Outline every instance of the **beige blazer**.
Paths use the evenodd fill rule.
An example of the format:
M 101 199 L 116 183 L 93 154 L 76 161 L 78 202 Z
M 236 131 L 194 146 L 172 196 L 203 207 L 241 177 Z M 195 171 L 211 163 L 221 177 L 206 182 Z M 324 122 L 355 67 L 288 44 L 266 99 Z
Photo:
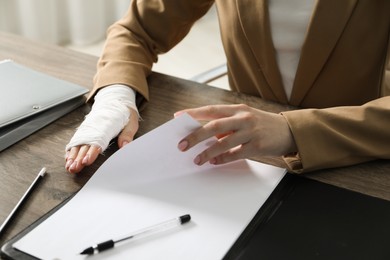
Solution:
M 119 83 L 131 86 L 147 100 L 149 97 L 146 79 L 160 54 L 168 51 L 186 35 L 195 21 L 205 14 L 214 2 L 217 7 L 223 44 L 226 54 L 230 86 L 233 90 L 301 108 L 295 111 L 281 113 L 288 121 L 300 154 L 283 157 L 291 171 L 300 172 L 324 168 L 349 165 L 380 158 L 390 159 L 390 47 L 389 39 L 390 21 L 390 0 L 318 0 L 311 19 L 304 43 L 290 101 L 286 97 L 276 60 L 270 30 L 267 0 L 169 0 L 139 1 L 133 0 L 125 17 L 110 27 L 104 52 L 99 61 L 94 90 L 91 96 L 100 88 L 111 84 Z

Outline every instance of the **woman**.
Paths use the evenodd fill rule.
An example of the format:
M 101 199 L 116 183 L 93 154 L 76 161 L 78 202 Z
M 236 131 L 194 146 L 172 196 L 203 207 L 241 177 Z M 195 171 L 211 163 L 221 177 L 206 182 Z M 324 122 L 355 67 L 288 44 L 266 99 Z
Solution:
M 196 119 L 210 122 L 183 139 L 178 145 L 178 149 L 185 151 L 212 135 L 223 136 L 215 144 L 194 158 L 194 163 L 201 165 L 207 162 L 219 164 L 242 158 L 262 156 L 282 156 L 289 170 L 297 173 L 332 167 L 350 165 L 380 158 L 390 159 L 390 74 L 389 56 L 390 0 L 288 0 L 215 0 L 161 0 L 139 1 L 133 0 L 125 17 L 110 27 L 104 52 L 99 61 L 94 87 L 89 100 L 95 97 L 93 109 L 67 146 L 66 169 L 73 174 L 94 162 L 99 154 L 107 147 L 109 140 L 119 133 L 118 142 L 120 147 L 131 141 L 138 128 L 138 114 L 135 98 L 149 100 L 146 78 L 159 54 L 167 52 L 187 34 L 194 22 L 207 12 L 215 2 L 218 12 L 222 40 L 227 59 L 229 82 L 232 90 L 261 97 L 265 99 L 302 108 L 294 111 L 272 114 L 242 105 L 222 106 L 217 105 L 185 110 Z M 107 129 L 99 129 L 100 125 L 108 125 Z M 115 105 L 119 99 L 121 106 Z

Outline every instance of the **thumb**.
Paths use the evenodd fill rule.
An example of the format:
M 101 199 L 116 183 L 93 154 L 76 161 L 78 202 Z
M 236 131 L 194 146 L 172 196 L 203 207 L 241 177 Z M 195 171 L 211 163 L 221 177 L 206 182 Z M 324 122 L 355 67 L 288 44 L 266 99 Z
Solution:
M 139 126 L 138 115 L 136 111 L 132 109 L 131 108 L 130 118 L 127 124 L 123 129 L 119 135 L 118 138 L 118 144 L 120 148 L 129 143 L 133 140 L 134 136 L 138 130 Z

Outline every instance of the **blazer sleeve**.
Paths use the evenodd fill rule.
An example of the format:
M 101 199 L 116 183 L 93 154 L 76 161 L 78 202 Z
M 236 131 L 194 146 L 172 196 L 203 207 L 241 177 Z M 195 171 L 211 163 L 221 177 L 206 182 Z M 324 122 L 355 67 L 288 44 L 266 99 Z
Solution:
M 377 159 L 390 159 L 390 96 L 386 96 L 372 101 L 360 106 L 350 106 L 321 109 L 306 109 L 284 112 L 282 114 L 286 119 L 290 127 L 298 148 L 299 154 L 292 156 L 284 156 L 285 161 L 288 165 L 290 171 L 298 173 L 319 169 L 337 167 L 351 165 Z
M 152 1 L 132 0 L 125 16 L 108 29 L 106 43 L 102 54 L 97 65 L 97 72 L 94 78 L 94 87 L 89 96 L 89 99 L 94 96 L 97 90 L 102 87 L 114 84 L 123 84 L 131 87 L 148 100 L 149 96 L 148 88 L 146 78 L 151 72 L 153 63 L 157 61 L 158 55 L 166 52 L 172 48 L 185 37 L 194 23 L 209 10 L 214 1 L 208 0 L 194 0 L 190 1 L 174 0 L 160 0 Z

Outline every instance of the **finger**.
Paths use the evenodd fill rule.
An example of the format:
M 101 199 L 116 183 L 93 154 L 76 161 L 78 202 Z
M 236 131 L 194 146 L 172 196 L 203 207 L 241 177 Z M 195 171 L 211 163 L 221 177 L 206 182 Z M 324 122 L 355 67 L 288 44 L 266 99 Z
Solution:
M 77 147 L 79 149 L 74 151 L 77 151 L 77 154 L 73 154 L 76 156 L 73 159 L 72 163 L 70 163 L 70 165 L 68 163 L 66 164 L 70 166 L 66 169 L 71 173 L 77 173 L 81 171 L 84 167 L 84 166 L 82 163 L 83 158 L 84 158 L 88 151 L 90 147 L 89 145 L 84 145 Z
M 74 164 L 78 155 L 79 151 L 81 147 L 82 146 L 75 146 L 77 147 L 72 147 L 70 151 L 67 154 L 66 162 L 65 167 L 66 170 L 71 173 L 70 167 L 71 169 L 72 165 L 74 169 Z
M 178 111 L 174 113 L 174 116 L 175 118 L 180 116 L 185 113 L 187 112 L 184 110 L 180 110 L 182 111 Z
M 240 145 L 231 149 L 226 152 L 219 155 L 211 159 L 210 162 L 211 164 L 218 165 L 227 163 L 235 161 L 240 159 L 244 159 L 249 157 L 248 154 L 245 143 L 244 145 Z
M 74 161 L 74 160 L 77 156 L 78 152 L 80 148 L 80 146 L 75 146 L 77 147 L 73 147 L 67 152 L 65 160 L 66 160 L 66 162 L 65 166 L 66 170 L 68 170 L 70 166 Z
M 177 116 L 184 113 L 187 113 L 195 119 L 200 120 L 211 120 L 225 117 L 229 117 L 235 114 L 239 111 L 246 111 L 249 107 L 245 105 L 208 105 L 210 106 L 205 106 L 197 108 L 187 109 L 179 111 L 175 113 L 175 116 Z
M 216 134 L 216 136 L 219 140 L 220 139 L 229 135 L 233 134 L 235 132 L 232 131 L 230 131 L 226 133 Z
M 77 161 L 81 163 L 90 148 L 90 145 L 82 145 L 80 148 L 76 158 L 75 157 L 75 161 Z
M 253 141 L 249 141 L 241 145 L 239 145 L 231 149 L 230 150 L 215 157 L 210 160 L 210 163 L 217 165 L 226 163 L 231 162 L 236 160 L 250 158 L 256 156 L 263 156 L 266 154 L 268 154 L 266 150 L 264 154 L 263 148 L 260 144 L 254 145 Z
M 65 167 L 68 172 L 73 173 L 77 173 L 81 171 L 84 167 L 90 165 L 96 160 L 98 156 L 101 152 L 101 147 L 93 145 L 89 146 L 90 145 L 84 145 L 82 146 L 72 147 L 72 148 L 68 153 L 68 154 Z
M 186 151 L 194 146 L 199 143 L 213 136 L 223 135 L 229 133 L 233 133 L 237 131 L 240 126 L 235 118 L 223 118 L 208 122 L 207 124 L 194 131 L 179 142 L 178 147 L 181 151 Z
M 120 148 L 121 148 L 133 140 L 135 135 L 138 130 L 139 126 L 138 118 L 138 114 L 132 109 L 131 108 L 130 118 L 128 123 L 123 129 L 118 137 L 118 144 Z
M 100 146 L 92 145 L 91 145 L 88 150 L 84 157 L 83 157 L 81 162 L 82 162 L 83 165 L 88 166 L 92 164 L 97 158 L 99 154 L 100 154 L 102 150 Z
M 198 155 L 196 157 L 194 160 L 195 164 L 201 165 L 208 161 L 213 164 L 216 163 L 215 159 L 213 158 L 217 158 L 223 154 L 227 153 L 227 151 L 234 151 L 235 148 L 247 143 L 250 141 L 250 136 L 244 133 L 244 134 L 237 132 L 237 133 L 227 136 L 221 139 L 220 139 L 211 146 L 202 152 Z

